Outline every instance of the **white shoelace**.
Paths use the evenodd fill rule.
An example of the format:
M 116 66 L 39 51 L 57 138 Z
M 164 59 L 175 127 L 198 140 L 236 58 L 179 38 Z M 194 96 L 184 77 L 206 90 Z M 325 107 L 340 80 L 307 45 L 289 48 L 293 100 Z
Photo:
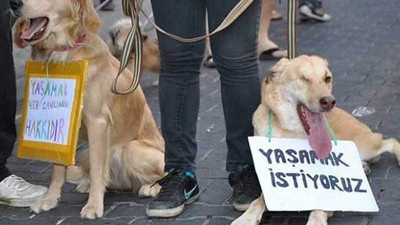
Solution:
M 4 180 L 4 184 L 9 188 L 14 188 L 18 190 L 18 191 L 22 191 L 25 190 L 31 186 L 31 185 L 22 178 L 14 175 L 11 175 Z

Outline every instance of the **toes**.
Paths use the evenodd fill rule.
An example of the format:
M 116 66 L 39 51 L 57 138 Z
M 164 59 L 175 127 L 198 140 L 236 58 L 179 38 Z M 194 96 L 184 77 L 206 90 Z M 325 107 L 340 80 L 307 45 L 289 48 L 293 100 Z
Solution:
M 103 207 L 101 206 L 97 206 L 87 205 L 82 209 L 81 214 L 81 218 L 84 219 L 94 219 L 99 218 L 103 216 Z
M 140 189 L 138 195 L 141 197 L 149 197 L 150 195 L 150 189 L 151 189 L 150 185 L 143 185 Z
M 153 186 L 151 189 L 151 191 L 150 196 L 152 197 L 156 197 L 159 193 L 161 190 L 161 186 L 157 184 L 158 185 Z
M 41 199 L 32 204 L 31 208 L 30 206 L 31 211 L 32 211 L 38 214 L 39 213 L 44 211 L 48 211 L 56 207 L 58 202 L 58 200 L 56 199 Z
M 153 197 L 157 196 L 161 189 L 161 186 L 157 184 L 153 185 L 146 184 L 141 187 L 138 194 L 142 197 Z

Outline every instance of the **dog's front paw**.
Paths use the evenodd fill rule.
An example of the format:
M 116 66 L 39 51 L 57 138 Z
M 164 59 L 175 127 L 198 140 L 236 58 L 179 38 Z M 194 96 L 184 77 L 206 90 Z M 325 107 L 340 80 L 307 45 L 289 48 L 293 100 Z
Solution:
M 260 221 L 249 219 L 251 218 L 248 218 L 244 215 L 242 215 L 242 216 L 232 222 L 231 225 L 258 225 Z
M 140 188 L 139 193 L 138 193 L 140 197 L 153 197 L 157 196 L 161 189 L 161 186 L 159 184 L 151 185 L 148 184 L 144 185 Z
M 58 199 L 56 198 L 44 198 L 39 200 L 38 200 L 32 204 L 30 208 L 33 212 L 38 214 L 39 213 L 44 211 L 48 211 L 56 207 L 58 202 Z
M 81 212 L 81 218 L 84 219 L 94 219 L 99 218 L 103 216 L 103 206 L 102 204 L 98 205 L 91 204 L 87 203 L 83 208 Z
M 328 221 L 327 223 L 328 217 L 331 217 L 333 214 L 333 212 L 328 212 L 317 210 L 313 210 L 315 211 L 311 211 L 308 221 L 306 225 L 328 225 Z

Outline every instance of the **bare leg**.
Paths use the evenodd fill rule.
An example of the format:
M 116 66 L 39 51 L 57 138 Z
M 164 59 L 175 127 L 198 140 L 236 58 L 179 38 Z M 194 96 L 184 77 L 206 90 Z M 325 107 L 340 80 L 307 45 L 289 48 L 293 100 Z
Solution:
M 275 43 L 270 40 L 268 35 L 272 14 L 275 7 L 276 1 L 277 0 L 263 0 L 262 3 L 261 18 L 259 32 L 259 53 L 262 53 L 263 51 L 278 47 Z M 278 58 L 286 57 L 286 51 L 280 50 L 273 52 L 273 57 Z
M 39 213 L 43 211 L 48 211 L 56 207 L 61 194 L 61 190 L 65 180 L 66 169 L 65 166 L 59 165 L 54 165 L 53 167 L 52 176 L 52 180 L 47 194 L 44 198 L 37 201 L 31 206 L 31 210 L 36 213 Z

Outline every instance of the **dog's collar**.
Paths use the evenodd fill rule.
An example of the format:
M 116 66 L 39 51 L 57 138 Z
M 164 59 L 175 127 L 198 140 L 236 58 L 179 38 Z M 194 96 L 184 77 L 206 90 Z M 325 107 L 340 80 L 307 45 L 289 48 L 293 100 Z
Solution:
M 81 46 L 82 46 L 82 44 L 85 40 L 86 39 L 86 35 L 82 35 L 84 36 L 79 36 L 72 45 L 65 46 L 56 48 L 52 51 L 58 52 L 69 51 L 71 51 Z

